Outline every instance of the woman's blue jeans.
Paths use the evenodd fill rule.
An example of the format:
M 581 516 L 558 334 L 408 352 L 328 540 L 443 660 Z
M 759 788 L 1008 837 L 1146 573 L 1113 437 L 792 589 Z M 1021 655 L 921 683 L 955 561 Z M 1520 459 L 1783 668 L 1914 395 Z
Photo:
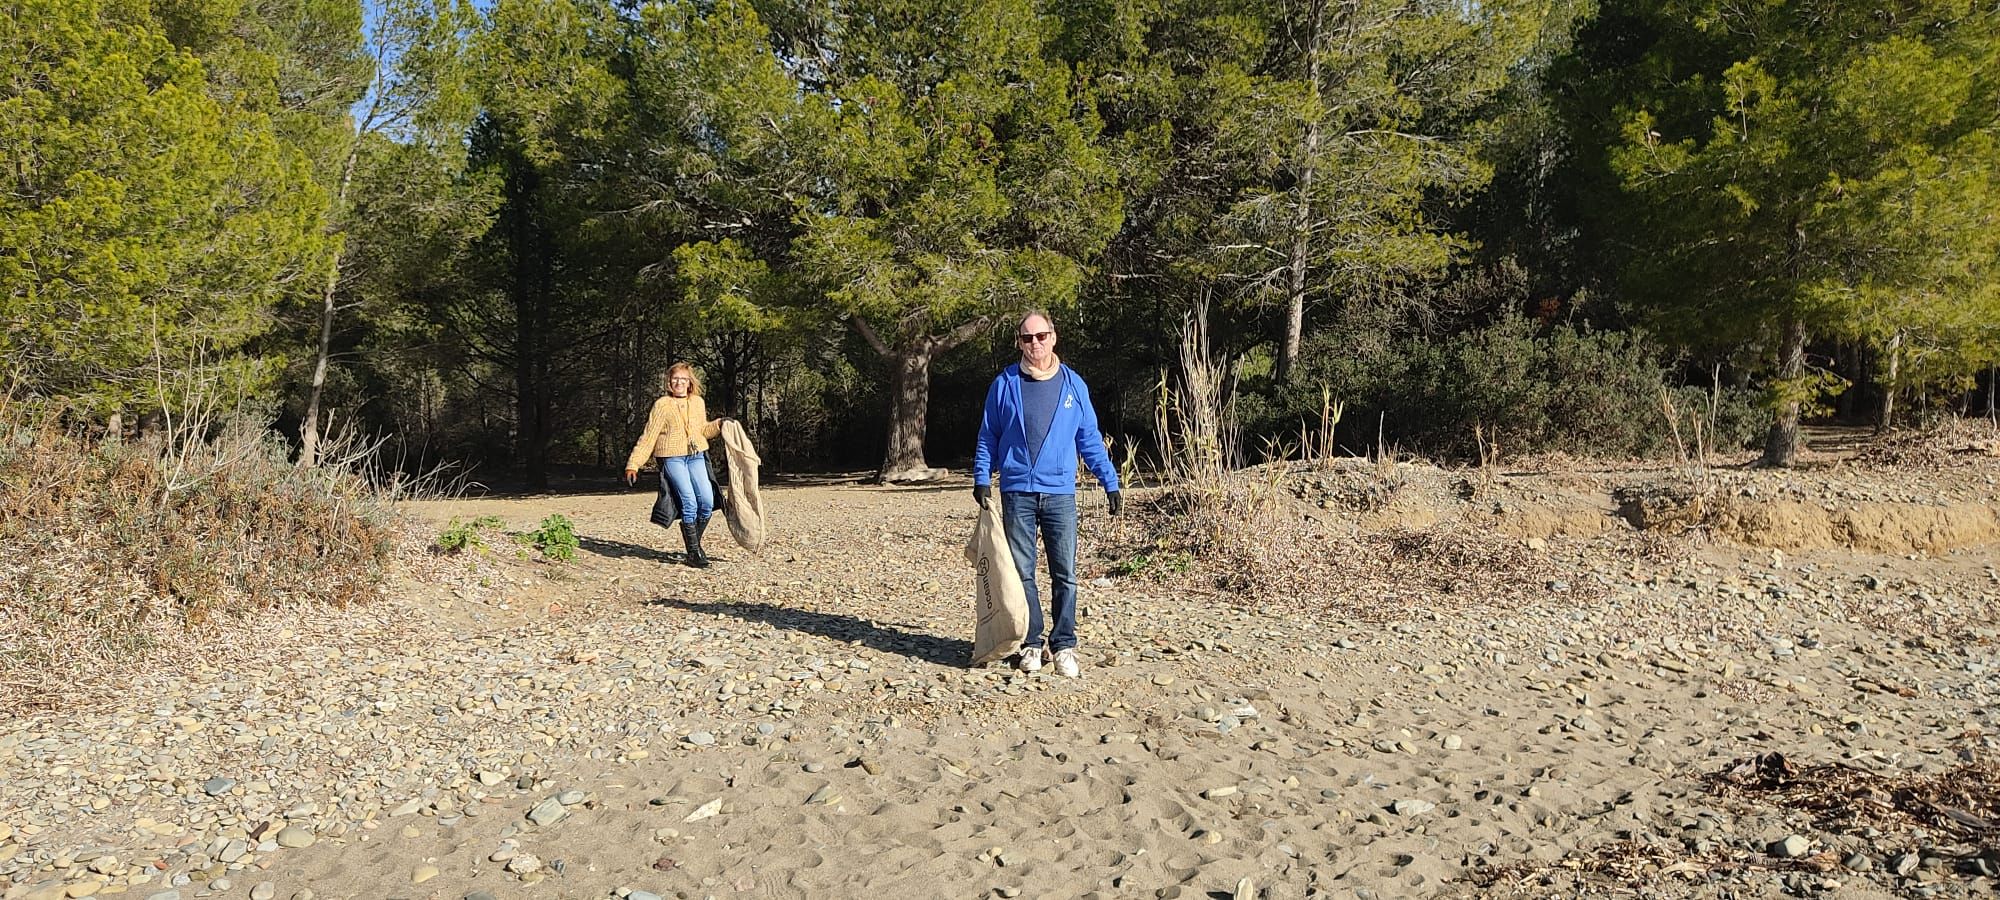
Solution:
M 1042 647 L 1045 621 L 1035 577 L 1038 532 L 1047 551 L 1051 588 L 1051 611 L 1054 620 L 1045 642 L 1051 651 L 1077 647 L 1076 620 L 1077 585 L 1075 567 L 1077 540 L 1077 510 L 1075 494 L 1002 492 L 1002 517 L 1009 546 L 1025 593 L 1029 617 L 1028 631 L 1022 647 Z
M 714 497 L 705 451 L 682 456 L 659 458 L 661 468 L 679 503 L 682 522 L 690 524 L 708 519 L 714 510 Z

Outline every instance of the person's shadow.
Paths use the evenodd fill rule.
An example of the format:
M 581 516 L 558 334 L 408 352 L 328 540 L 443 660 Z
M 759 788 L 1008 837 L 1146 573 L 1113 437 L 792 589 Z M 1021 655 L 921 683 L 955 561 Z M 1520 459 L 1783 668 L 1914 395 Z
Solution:
M 670 551 L 619 541 L 603 539 L 579 535 L 578 540 L 579 549 L 600 556 L 611 558 L 638 558 L 662 563 L 681 564 L 685 557 L 680 551 Z
M 964 668 L 971 658 L 971 641 L 903 631 L 853 616 L 809 611 L 745 602 L 701 602 L 672 598 L 658 598 L 647 603 L 689 612 L 733 617 L 745 621 L 767 624 L 780 629 L 808 633 L 838 641 L 857 643 L 882 652 L 899 654 L 941 666 Z

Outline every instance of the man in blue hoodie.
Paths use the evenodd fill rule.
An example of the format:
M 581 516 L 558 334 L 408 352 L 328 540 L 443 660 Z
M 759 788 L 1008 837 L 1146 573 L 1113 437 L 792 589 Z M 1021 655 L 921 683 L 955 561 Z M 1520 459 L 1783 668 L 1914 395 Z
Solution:
M 1026 594 L 1029 617 L 1028 633 L 1015 664 L 1028 674 L 1040 670 L 1045 658 L 1044 617 L 1035 578 L 1037 531 L 1048 554 L 1053 620 L 1045 641 L 1059 675 L 1077 677 L 1076 584 L 1075 562 L 1077 541 L 1076 471 L 1079 454 L 1107 492 L 1109 513 L 1118 516 L 1122 506 L 1119 481 L 1102 438 L 1084 379 L 1055 356 L 1056 328 L 1048 313 L 1036 310 L 1024 317 L 1015 335 L 1022 359 L 1001 371 L 988 390 L 974 460 L 974 497 L 983 509 L 991 502 L 994 476 L 998 477 L 1006 536 Z

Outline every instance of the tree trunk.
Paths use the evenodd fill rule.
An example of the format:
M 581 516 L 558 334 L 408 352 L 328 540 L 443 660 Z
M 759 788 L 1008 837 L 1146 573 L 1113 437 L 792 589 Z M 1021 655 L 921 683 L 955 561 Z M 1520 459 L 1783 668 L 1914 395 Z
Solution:
M 1312 190 L 1314 186 L 1321 133 L 1318 106 L 1319 89 L 1317 52 L 1325 4 L 1315 1 L 1309 20 L 1305 51 L 1305 76 L 1309 91 L 1308 119 L 1302 141 L 1287 278 L 1287 309 L 1282 347 L 1273 376 L 1280 387 L 1289 383 L 1298 363 L 1303 339 L 1303 316 L 1307 291 L 1313 226 Z
M 301 450 L 297 465 L 306 468 L 317 467 L 320 441 L 320 408 L 330 362 L 330 348 L 337 310 L 337 294 L 345 248 L 336 246 L 323 287 L 318 348 L 301 427 Z M 343 164 L 343 171 L 330 211 L 337 230 L 340 217 L 344 215 L 346 201 L 359 153 L 360 141 L 357 137 Z
M 1878 418 L 1874 430 L 1877 435 L 1883 434 L 1893 427 L 1893 418 L 1899 378 L 1901 347 L 1903 340 L 1903 333 L 1899 330 L 1892 337 L 1884 351 L 1884 373 L 1881 386 L 1882 396 Z
M 891 386 L 891 406 L 885 455 L 880 477 L 884 483 L 902 481 L 927 481 L 935 476 L 924 459 L 924 440 L 927 422 L 931 364 L 935 356 L 926 346 L 903 350 L 895 360 Z
M 502 213 L 507 229 L 512 277 L 508 289 L 514 309 L 515 453 L 528 488 L 537 491 L 548 486 L 547 451 L 551 438 L 551 385 L 547 385 L 552 268 L 549 244 L 539 222 L 534 207 L 539 185 L 538 174 L 526 159 L 512 159 L 507 181 L 507 199 Z
M 1986 413 L 1989 419 L 2000 423 L 2000 366 L 1989 366 L 1989 374 L 1986 409 Z
M 892 363 L 891 404 L 885 458 L 879 474 L 881 483 L 931 480 L 944 473 L 928 466 L 924 457 L 931 365 L 937 357 L 990 328 L 992 318 L 984 316 L 961 325 L 945 335 L 926 335 L 904 340 L 892 349 L 864 319 L 857 316 L 850 320 L 873 348 Z
M 1783 324 L 1783 335 L 1780 347 L 1776 377 L 1785 388 L 1775 412 L 1776 417 L 1768 433 L 1765 450 L 1759 464 L 1769 467 L 1789 467 L 1793 462 L 1799 447 L 1799 424 L 1802 400 L 1797 394 L 1797 382 L 1804 373 L 1804 360 L 1807 331 L 1803 322 L 1794 317 L 1788 317 Z

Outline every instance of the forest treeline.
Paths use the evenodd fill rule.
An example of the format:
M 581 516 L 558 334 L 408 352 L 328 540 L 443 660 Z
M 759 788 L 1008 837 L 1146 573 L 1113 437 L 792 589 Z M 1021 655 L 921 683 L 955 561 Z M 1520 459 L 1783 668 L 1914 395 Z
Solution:
M 1685 418 L 1718 445 L 1762 446 L 1770 463 L 1791 461 L 1802 415 L 1889 422 L 1903 410 L 1990 408 L 2000 317 L 2000 6 L 1969 0 L 1733 2 L 1717 0 L 496 0 L 18 0 L 0 11 L 0 350 L 10 397 L 60 406 L 72 421 L 128 432 L 217 396 L 287 434 L 310 465 L 330 432 L 386 433 L 409 466 L 452 461 L 538 486 L 565 466 L 617 466 L 672 360 L 699 365 L 714 409 L 744 419 L 778 468 L 876 467 L 893 477 L 968 454 L 981 395 L 1024 308 L 1053 309 L 1065 354 L 1091 381 L 1119 452 L 1143 452 L 1190 317 L 1201 317 L 1246 447 L 1280 447 L 1340 412 L 1336 442 L 1353 450 L 1663 452 Z

